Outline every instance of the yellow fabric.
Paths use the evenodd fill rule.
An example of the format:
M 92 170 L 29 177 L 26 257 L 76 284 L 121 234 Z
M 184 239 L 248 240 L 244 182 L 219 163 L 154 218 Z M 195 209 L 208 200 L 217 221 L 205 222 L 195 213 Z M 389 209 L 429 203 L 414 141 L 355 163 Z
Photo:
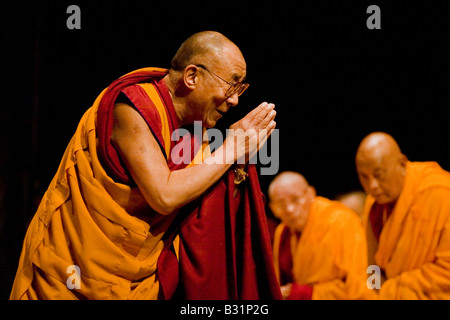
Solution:
M 376 249 L 375 263 L 385 270 L 387 280 L 383 284 L 379 293 L 381 299 L 450 299 L 450 173 L 441 169 L 437 162 L 408 162 L 405 184 L 391 215 L 387 220 L 380 235 L 379 243 L 374 245 Z M 370 209 L 374 203 L 374 198 L 368 195 L 364 218 L 367 230 L 371 230 L 368 220 Z
M 165 146 L 164 145 L 166 155 L 170 155 L 170 145 L 171 139 L 170 135 L 171 135 L 168 122 L 166 111 L 162 101 L 160 100 L 159 95 L 154 86 L 150 83 L 142 83 L 138 84 L 147 94 L 154 103 L 159 114 L 161 119 L 162 125 L 162 129 L 161 131 Z
M 133 205 L 140 190 L 113 181 L 103 169 L 97 155 L 97 146 L 95 126 L 97 109 L 104 90 L 81 120 L 65 152 L 59 168 L 48 189 L 30 225 L 25 238 L 18 269 L 10 298 L 15 299 L 157 299 L 159 284 L 156 276 L 157 260 L 163 247 L 162 237 L 175 216 L 161 216 L 149 208 L 133 216 Z M 67 268 L 73 264 L 80 268 L 81 288 L 70 290 L 65 283 L 71 274 L 67 273 Z
M 192 161 L 187 167 L 193 166 L 193 165 L 202 163 L 205 159 L 211 155 L 211 152 L 209 142 L 208 134 L 206 128 L 202 128 L 202 144 L 201 146 L 195 155 Z
M 163 103 L 160 99 L 158 93 L 153 85 L 149 83 L 141 83 L 137 85 L 139 85 L 147 94 L 154 103 L 162 121 L 162 136 L 165 144 L 164 148 L 167 156 L 170 154 L 170 149 L 171 135 L 168 123 L 167 115 Z M 202 139 L 202 145 L 197 152 L 190 163 L 185 167 L 190 167 L 196 164 L 202 163 L 210 154 L 209 147 L 209 141 L 206 136 L 205 139 Z M 206 128 L 202 127 L 202 138 L 206 133 Z
M 293 276 L 297 284 L 305 284 L 313 286 L 312 300 L 371 299 L 377 297 L 367 286 L 367 257 L 366 242 L 361 221 L 355 213 L 340 203 L 317 196 L 311 206 L 310 213 L 305 227 L 298 242 L 293 235 L 291 243 L 293 250 Z M 278 276 L 280 272 L 277 261 L 281 229 L 285 225 L 281 225 L 277 228 L 274 238 L 274 254 L 276 271 Z

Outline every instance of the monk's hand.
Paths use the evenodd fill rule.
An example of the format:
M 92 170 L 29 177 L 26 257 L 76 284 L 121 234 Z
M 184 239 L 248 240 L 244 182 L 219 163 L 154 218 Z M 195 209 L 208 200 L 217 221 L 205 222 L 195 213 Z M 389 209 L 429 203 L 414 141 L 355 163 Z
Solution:
M 241 129 L 245 130 L 252 129 L 270 129 L 270 127 L 275 128 L 275 123 L 270 123 L 274 120 L 276 113 L 274 109 L 275 105 L 271 103 L 264 102 L 250 112 L 243 118 L 230 126 L 230 129 Z
M 235 152 L 235 158 L 237 163 L 240 164 L 247 163 L 251 157 L 255 155 L 264 144 L 275 128 L 276 124 L 274 120 L 276 115 L 275 104 L 264 102 L 250 112 L 243 118 L 230 126 L 229 134 L 226 140 L 233 140 L 233 144 Z
M 290 283 L 285 285 L 284 285 L 280 287 L 280 289 L 283 299 L 286 300 L 290 295 L 292 288 L 292 283 Z

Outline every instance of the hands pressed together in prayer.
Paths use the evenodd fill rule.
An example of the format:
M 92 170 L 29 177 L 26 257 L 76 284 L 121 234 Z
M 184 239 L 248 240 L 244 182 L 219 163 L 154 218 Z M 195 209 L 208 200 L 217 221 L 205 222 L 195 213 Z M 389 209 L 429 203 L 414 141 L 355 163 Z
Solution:
M 263 102 L 240 120 L 231 125 L 226 141 L 227 150 L 233 150 L 234 159 L 237 164 L 245 164 L 256 154 L 265 143 L 275 128 L 276 124 L 274 120 L 275 116 L 276 116 L 275 105 L 271 103 Z

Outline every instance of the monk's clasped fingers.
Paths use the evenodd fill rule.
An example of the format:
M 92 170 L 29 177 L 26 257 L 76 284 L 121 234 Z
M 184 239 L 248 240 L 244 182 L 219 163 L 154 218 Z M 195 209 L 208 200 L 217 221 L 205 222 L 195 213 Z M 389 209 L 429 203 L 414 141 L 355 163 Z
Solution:
M 263 106 L 257 114 L 251 120 L 251 124 L 255 126 L 258 129 L 264 129 L 267 127 L 271 120 L 273 120 L 276 114 L 275 109 L 274 111 L 275 105 L 271 103 L 266 103 L 268 104 L 263 104 L 259 106 Z
M 230 129 L 241 129 L 248 134 L 252 134 L 251 131 L 258 136 L 259 131 L 263 131 L 267 132 L 267 137 L 271 134 L 275 128 L 276 124 L 274 120 L 276 115 L 275 106 L 273 103 L 264 102 L 250 112 L 242 119 L 231 126 L 230 125 Z

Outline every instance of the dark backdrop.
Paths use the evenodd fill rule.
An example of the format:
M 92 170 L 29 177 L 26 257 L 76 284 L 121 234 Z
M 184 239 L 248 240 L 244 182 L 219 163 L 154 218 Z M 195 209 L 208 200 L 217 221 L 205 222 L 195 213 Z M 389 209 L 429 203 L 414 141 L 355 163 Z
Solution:
M 263 101 L 275 102 L 277 108 L 277 126 L 280 131 L 280 170 L 294 170 L 303 173 L 322 196 L 332 197 L 340 193 L 360 188 L 353 163 L 354 154 L 360 140 L 369 132 L 381 130 L 393 134 L 409 159 L 417 161 L 436 160 L 446 169 L 450 169 L 450 130 L 447 110 L 449 106 L 449 9 L 443 2 L 393 3 L 358 1 L 273 1 L 269 3 L 258 1 L 185 1 L 181 3 L 169 1 L 65 1 L 9 2 L 0 8 L 2 59 L 1 65 L 0 126 L 0 292 L 3 299 L 8 298 L 26 228 L 58 165 L 67 144 L 80 118 L 96 97 L 112 80 L 134 69 L 149 66 L 169 67 L 171 58 L 183 40 L 196 31 L 216 30 L 225 34 L 241 48 L 247 61 L 250 89 L 240 98 L 240 104 L 218 126 L 223 129 Z M 366 9 L 372 3 L 381 7 L 381 30 L 368 30 Z M 66 8 L 75 3 L 81 8 L 81 30 L 68 30 Z M 272 176 L 261 176 L 261 186 L 265 193 Z

